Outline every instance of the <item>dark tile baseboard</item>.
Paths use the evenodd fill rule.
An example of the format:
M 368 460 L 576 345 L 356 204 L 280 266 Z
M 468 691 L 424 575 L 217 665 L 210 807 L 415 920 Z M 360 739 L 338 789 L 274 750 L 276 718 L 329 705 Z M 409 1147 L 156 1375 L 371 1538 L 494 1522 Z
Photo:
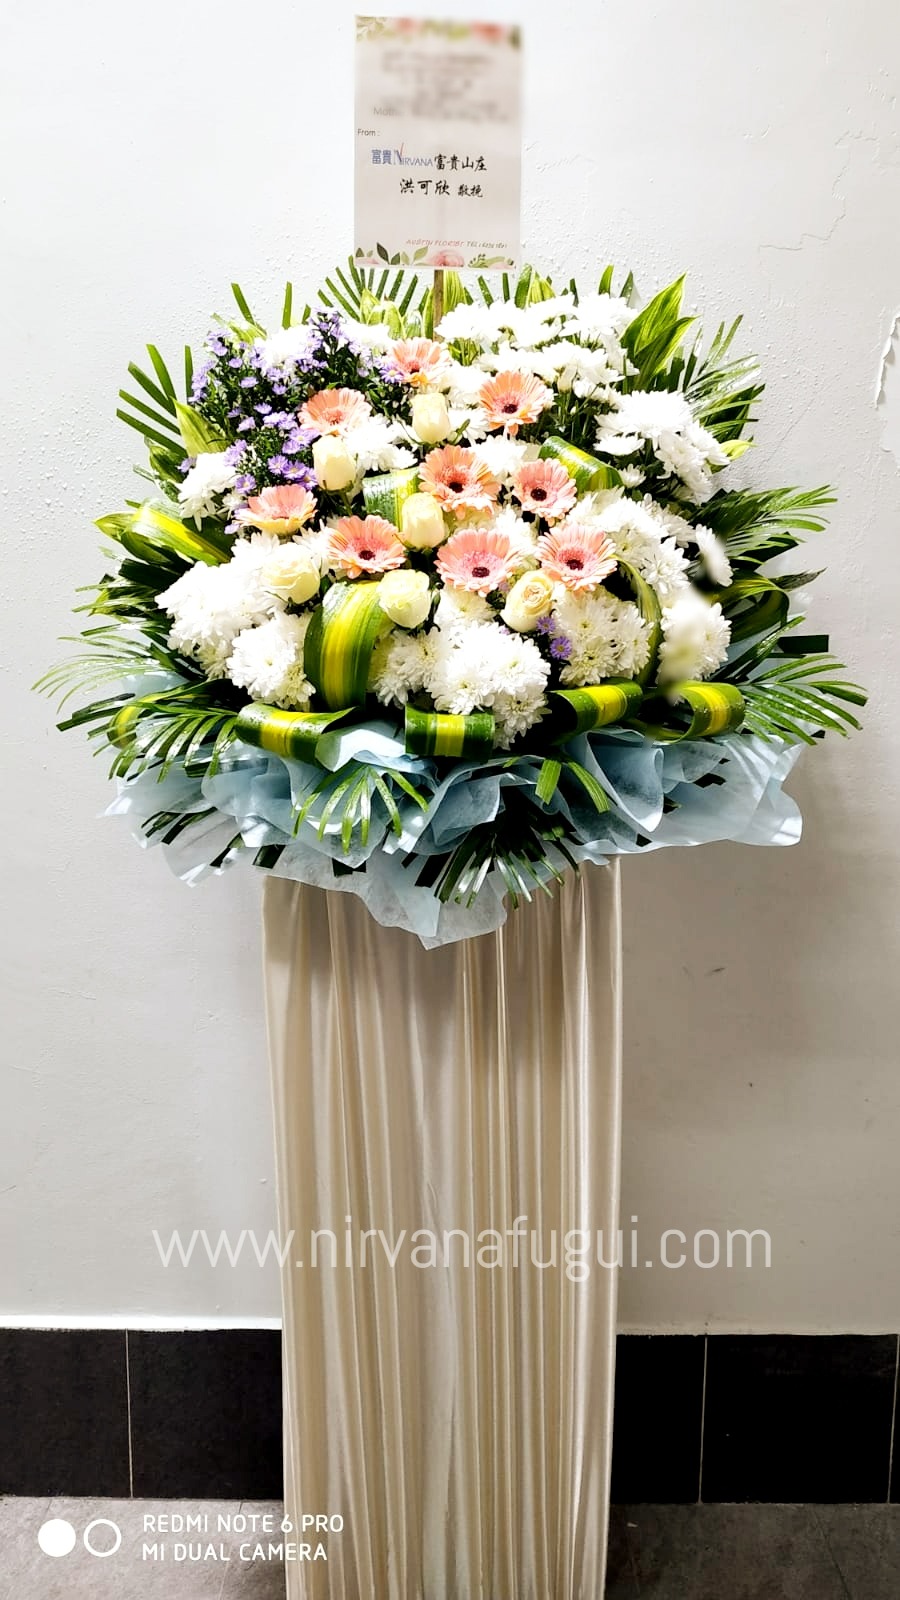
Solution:
M 621 1504 L 721 1502 L 834 1503 L 900 1501 L 900 1469 L 892 1475 L 900 1336 L 620 1335 L 618 1342 L 612 1498 Z M 281 1493 L 281 1366 L 279 1332 L 249 1329 L 181 1332 L 54 1331 L 0 1330 L 0 1494 L 270 1500 Z

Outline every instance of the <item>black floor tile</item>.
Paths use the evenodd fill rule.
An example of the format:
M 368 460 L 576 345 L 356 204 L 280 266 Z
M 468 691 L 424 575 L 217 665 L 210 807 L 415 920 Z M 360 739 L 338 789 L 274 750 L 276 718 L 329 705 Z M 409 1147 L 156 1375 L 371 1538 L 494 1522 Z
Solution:
M 812 1507 L 756 1505 L 626 1507 L 626 1531 L 632 1559 L 632 1576 L 607 1585 L 606 1600 L 723 1600 L 848 1600 L 846 1591 Z
M 282 1492 L 281 1383 L 280 1333 L 267 1330 L 221 1330 L 206 1332 L 130 1333 L 129 1339 L 134 1495 L 159 1498 L 178 1497 L 276 1499 Z
M 895 1336 L 719 1336 L 708 1339 L 702 1499 L 709 1502 L 883 1502 L 887 1499 L 891 1427 L 897 1342 Z
M 703 1336 L 659 1335 L 622 1335 L 617 1339 L 612 1489 L 612 1500 L 617 1503 L 696 1503 L 699 1491 L 704 1345 Z
M 872 1505 L 836 1505 L 815 1507 L 815 1511 L 835 1563 L 843 1579 L 850 1600 L 896 1600 L 900 1593 L 900 1507 Z
M 127 1496 L 129 1492 L 128 1427 L 125 1332 L 0 1330 L 0 1494 L 43 1496 L 65 1492 L 77 1495 Z
M 608 1540 L 605 1600 L 629 1600 L 637 1593 L 635 1583 L 625 1523 L 626 1516 L 625 1507 L 613 1505 L 610 1511 Z

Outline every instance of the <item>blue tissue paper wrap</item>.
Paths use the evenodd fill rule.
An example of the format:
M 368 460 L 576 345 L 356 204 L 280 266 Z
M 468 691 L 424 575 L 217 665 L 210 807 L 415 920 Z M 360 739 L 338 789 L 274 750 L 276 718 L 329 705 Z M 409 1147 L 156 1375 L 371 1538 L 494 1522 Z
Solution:
M 497 929 L 506 918 L 506 885 L 498 871 L 489 873 L 472 904 L 441 903 L 432 889 L 416 882 L 425 856 L 445 855 L 475 827 L 498 817 L 512 788 L 534 791 L 540 768 L 540 757 L 508 766 L 505 758 L 442 769 L 434 760 L 408 755 L 394 725 L 385 721 L 326 732 L 317 745 L 318 765 L 280 758 L 243 743 L 231 744 L 215 776 L 194 777 L 176 764 L 161 781 L 152 770 L 119 783 L 117 798 L 106 814 L 129 815 L 142 844 L 155 843 L 161 834 L 148 836 L 145 825 L 161 813 L 198 818 L 162 847 L 172 869 L 191 885 L 242 857 L 276 845 L 281 850 L 267 871 L 326 889 L 359 895 L 379 924 L 408 930 L 428 948 Z M 578 862 L 602 864 L 612 856 L 726 840 L 758 845 L 788 845 L 800 839 L 799 809 L 782 788 L 800 748 L 742 733 L 670 743 L 656 742 L 633 730 L 614 728 L 580 735 L 564 751 L 592 774 L 609 798 L 609 810 L 600 814 L 588 798 L 557 790 L 545 812 L 568 823 L 567 850 Z M 338 772 L 351 761 L 406 775 L 428 802 L 425 811 L 395 787 L 402 831 L 398 835 L 379 796 L 374 795 L 370 831 L 365 845 L 355 835 L 345 852 L 337 820 L 320 830 L 315 812 L 295 830 L 298 809 L 322 778 L 322 767 Z M 560 871 L 566 859 L 550 845 L 547 855 Z

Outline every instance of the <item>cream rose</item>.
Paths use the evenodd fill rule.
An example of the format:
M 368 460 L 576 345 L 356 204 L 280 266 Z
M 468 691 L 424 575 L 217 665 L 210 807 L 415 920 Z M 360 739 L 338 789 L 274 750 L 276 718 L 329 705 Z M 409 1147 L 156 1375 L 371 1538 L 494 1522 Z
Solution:
M 435 548 L 444 541 L 448 532 L 439 502 L 429 492 L 417 492 L 408 497 L 402 504 L 400 538 L 409 547 L 421 550 Z
M 534 630 L 541 619 L 549 613 L 552 604 L 554 584 L 548 575 L 541 571 L 531 571 L 522 575 L 511 588 L 504 607 L 500 614 L 503 622 L 516 632 L 526 633 Z
M 355 479 L 357 470 L 356 461 L 339 438 L 330 435 L 326 435 L 315 441 L 312 452 L 314 470 L 319 484 L 327 491 L 339 491 L 348 487 Z
M 380 582 L 378 597 L 381 608 L 396 625 L 409 629 L 420 627 L 430 612 L 431 600 L 429 579 L 427 573 L 405 569 L 398 569 L 385 573 Z
M 320 585 L 320 575 L 317 567 L 310 557 L 295 545 L 286 545 L 271 557 L 262 568 L 261 577 L 263 587 L 269 592 L 286 602 L 303 603 L 317 593 Z
M 412 428 L 418 439 L 427 444 L 436 444 L 445 439 L 452 430 L 447 402 L 443 394 L 436 392 L 427 392 L 414 395 L 412 402 Z

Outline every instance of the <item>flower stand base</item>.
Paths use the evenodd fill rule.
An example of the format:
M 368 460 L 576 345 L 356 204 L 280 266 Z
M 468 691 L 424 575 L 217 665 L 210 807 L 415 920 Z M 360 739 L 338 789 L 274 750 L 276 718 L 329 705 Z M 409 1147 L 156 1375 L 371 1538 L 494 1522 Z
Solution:
M 621 1071 L 619 873 L 615 864 L 570 876 L 551 898 L 539 893 L 496 933 L 427 951 L 411 934 L 379 927 L 356 897 L 270 877 L 265 890 L 266 986 L 276 1134 L 279 1220 L 283 1240 L 294 1231 L 283 1274 L 286 1508 L 301 1548 L 287 1567 L 288 1600 L 600 1600 L 604 1587 L 615 1349 L 615 1273 L 597 1262 L 614 1260 L 618 1212 Z

